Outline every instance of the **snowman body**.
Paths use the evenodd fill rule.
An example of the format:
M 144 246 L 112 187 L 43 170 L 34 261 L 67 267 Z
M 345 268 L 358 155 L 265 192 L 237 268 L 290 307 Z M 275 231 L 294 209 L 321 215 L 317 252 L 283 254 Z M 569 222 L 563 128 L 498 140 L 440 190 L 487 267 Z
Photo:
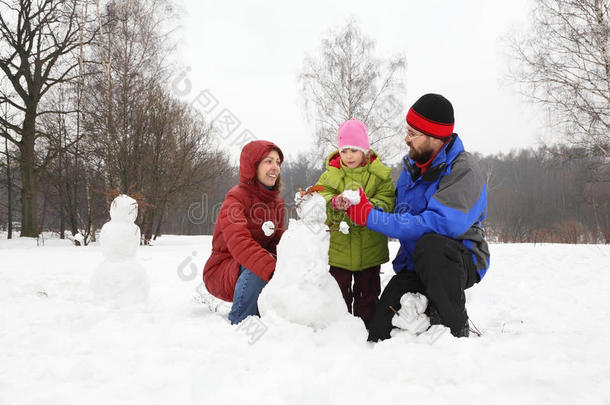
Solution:
M 140 243 L 140 228 L 134 223 L 138 213 L 138 206 L 136 201 L 127 195 L 120 195 L 113 200 L 110 210 L 111 220 L 103 226 L 100 235 L 100 245 L 105 260 L 96 269 L 91 280 L 91 287 L 96 301 L 117 306 L 122 306 L 146 302 L 149 294 L 149 281 L 145 270 L 136 260 L 137 250 Z
M 276 316 L 288 321 L 317 329 L 323 329 L 340 320 L 349 316 L 340 290 L 334 278 L 330 275 L 328 265 L 329 235 L 328 228 L 325 224 L 326 216 L 326 201 L 317 192 L 299 199 L 297 211 L 300 220 L 290 219 L 288 227 L 277 247 L 277 259 L 276 268 L 272 278 L 262 291 L 258 300 L 259 312 L 263 318 L 267 316 Z

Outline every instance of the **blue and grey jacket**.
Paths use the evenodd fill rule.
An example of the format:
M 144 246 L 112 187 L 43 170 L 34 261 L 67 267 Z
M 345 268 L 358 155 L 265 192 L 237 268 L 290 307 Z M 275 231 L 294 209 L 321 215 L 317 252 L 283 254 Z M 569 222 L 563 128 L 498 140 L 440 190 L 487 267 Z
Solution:
M 482 278 L 489 267 L 490 254 L 481 225 L 487 214 L 487 205 L 486 186 L 481 172 L 472 155 L 464 150 L 463 144 L 457 134 L 453 134 L 450 141 L 444 146 L 431 163 L 430 168 L 421 176 L 420 170 L 407 155 L 403 160 L 403 169 L 396 187 L 396 204 L 393 214 L 374 209 L 369 214 L 367 221 L 368 228 L 399 240 L 401 247 L 393 263 L 393 268 L 397 273 L 403 270 L 414 271 L 414 266 L 412 256 L 417 242 L 424 234 L 436 233 L 461 241 L 471 252 L 478 274 Z

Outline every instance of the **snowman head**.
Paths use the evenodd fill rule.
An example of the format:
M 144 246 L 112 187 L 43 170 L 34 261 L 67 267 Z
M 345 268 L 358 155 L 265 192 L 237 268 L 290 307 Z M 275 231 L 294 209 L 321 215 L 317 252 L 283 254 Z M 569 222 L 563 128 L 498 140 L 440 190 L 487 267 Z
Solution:
M 302 221 L 309 223 L 318 223 L 323 224 L 326 220 L 326 201 L 321 195 L 316 192 L 300 197 L 296 207 L 297 214 Z
M 124 194 L 121 194 L 114 199 L 111 205 L 110 210 L 110 214 L 111 220 L 122 222 L 127 222 L 132 223 L 136 220 L 138 213 L 138 206 L 137 201 L 130 197 Z

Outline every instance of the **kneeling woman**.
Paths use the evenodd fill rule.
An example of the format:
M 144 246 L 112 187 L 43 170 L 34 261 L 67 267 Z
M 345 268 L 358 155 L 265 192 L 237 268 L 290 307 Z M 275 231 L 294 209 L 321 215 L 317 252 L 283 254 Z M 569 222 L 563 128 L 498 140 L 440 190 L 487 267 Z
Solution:
M 276 264 L 276 247 L 282 235 L 284 226 L 284 202 L 280 195 L 280 170 L 283 159 L 282 151 L 273 143 L 261 140 L 247 143 L 241 151 L 239 173 L 239 184 L 229 191 L 219 212 L 212 239 L 212 252 L 204 267 L 203 278 L 207 290 L 216 297 L 233 303 L 229 318 L 232 324 L 237 324 L 250 315 L 258 315 L 257 299 L 260 293 L 273 274 Z M 265 221 L 273 221 L 276 231 L 271 235 L 266 237 L 261 227 Z

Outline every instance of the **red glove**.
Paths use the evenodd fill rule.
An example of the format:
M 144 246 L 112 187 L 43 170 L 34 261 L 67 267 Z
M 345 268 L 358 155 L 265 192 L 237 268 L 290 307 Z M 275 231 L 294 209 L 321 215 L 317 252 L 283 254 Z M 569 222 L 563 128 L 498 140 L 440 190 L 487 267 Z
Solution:
M 360 203 L 356 205 L 351 205 L 347 210 L 347 214 L 350 219 L 355 223 L 361 226 L 366 226 L 367 219 L 370 212 L 373 208 L 362 188 L 359 188 L 360 198 Z

